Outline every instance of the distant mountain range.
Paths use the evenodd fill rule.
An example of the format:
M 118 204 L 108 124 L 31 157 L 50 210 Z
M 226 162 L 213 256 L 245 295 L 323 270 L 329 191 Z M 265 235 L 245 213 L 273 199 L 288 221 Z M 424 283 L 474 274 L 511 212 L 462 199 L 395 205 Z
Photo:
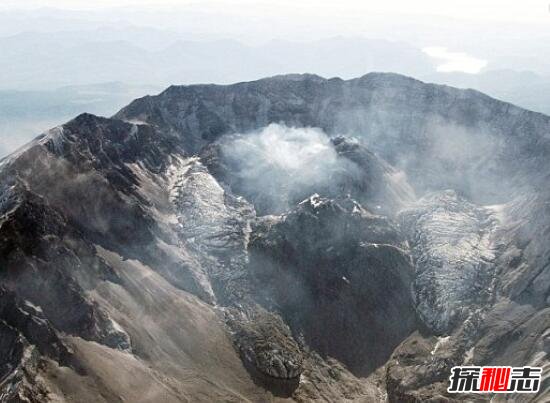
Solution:
M 83 85 L 114 81 L 120 81 L 132 84 L 143 83 L 168 86 L 172 83 L 203 83 L 218 82 L 225 83 L 249 80 L 283 72 L 296 73 L 309 72 L 328 76 L 353 77 L 369 71 L 394 71 L 416 76 L 433 72 L 433 63 L 422 51 L 404 43 L 357 38 L 337 38 L 308 42 L 272 41 L 260 46 L 250 46 L 234 40 L 184 40 L 173 34 L 146 29 L 120 30 L 107 29 L 87 31 L 43 33 L 25 33 L 0 39 L 0 62 L 3 67 L 3 73 L 0 77 L 0 88 L 21 90 L 52 89 L 67 85 Z
M 206 34 L 185 34 L 153 28 L 132 26 L 125 23 L 100 25 L 96 22 L 75 20 L 61 14 L 58 30 L 53 22 L 57 14 L 46 9 L 37 19 L 36 30 L 0 37 L 0 63 L 2 70 L 0 77 L 0 155 L 4 155 L 49 127 L 62 123 L 76 114 L 87 111 L 107 117 L 139 94 L 154 93 L 171 84 L 215 83 L 227 83 L 251 80 L 281 73 L 313 73 L 328 77 L 351 78 L 375 71 L 400 73 L 418 78 L 424 81 L 476 89 L 502 100 L 536 111 L 550 113 L 550 76 L 530 71 L 500 70 L 487 70 L 475 75 L 462 73 L 436 73 L 437 62 L 417 48 L 404 42 L 354 37 L 342 37 L 300 42 L 276 39 L 256 46 L 233 40 L 215 38 Z M 7 31 L 16 29 L 12 21 L 0 12 L 0 21 L 11 21 L 12 25 L 2 27 Z M 21 13 L 20 30 L 28 26 Z M 71 18 L 80 16 L 76 12 Z

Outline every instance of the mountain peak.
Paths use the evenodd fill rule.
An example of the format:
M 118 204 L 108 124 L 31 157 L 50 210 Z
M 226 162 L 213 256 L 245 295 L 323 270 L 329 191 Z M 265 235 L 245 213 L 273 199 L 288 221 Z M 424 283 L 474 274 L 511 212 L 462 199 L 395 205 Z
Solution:
M 397 74 L 373 73 L 354 80 L 326 79 L 312 75 L 287 75 L 231 85 L 175 86 L 158 95 L 138 99 L 109 119 L 85 113 L 43 135 L 1 163 L 0 188 L 0 396 L 38 401 L 61 393 L 68 400 L 96 401 L 99 395 L 108 400 L 193 400 L 268 401 L 275 397 L 300 401 L 317 400 L 421 401 L 450 399 L 445 386 L 452 366 L 467 364 L 547 365 L 547 332 L 550 322 L 546 313 L 550 232 L 546 173 L 550 171 L 550 119 L 473 92 L 427 84 Z M 542 401 L 548 389 L 541 388 Z

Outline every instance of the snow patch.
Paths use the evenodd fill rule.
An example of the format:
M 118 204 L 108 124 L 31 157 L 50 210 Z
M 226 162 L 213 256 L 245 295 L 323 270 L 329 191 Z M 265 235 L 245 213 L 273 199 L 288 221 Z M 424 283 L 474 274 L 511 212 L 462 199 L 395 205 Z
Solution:
M 445 336 L 447 337 L 438 337 L 438 339 L 435 345 L 433 351 L 432 349 L 431 354 L 432 356 L 436 354 L 439 348 L 447 346 L 445 345 L 450 341 L 450 336 Z

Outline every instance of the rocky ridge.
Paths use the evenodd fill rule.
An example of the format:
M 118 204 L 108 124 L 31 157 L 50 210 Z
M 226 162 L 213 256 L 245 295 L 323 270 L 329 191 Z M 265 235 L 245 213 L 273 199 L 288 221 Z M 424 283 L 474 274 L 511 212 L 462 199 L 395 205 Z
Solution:
M 539 188 L 547 180 L 550 119 L 476 93 L 438 86 L 391 74 L 371 74 L 354 80 L 326 79 L 309 75 L 290 75 L 230 86 L 171 87 L 160 95 L 137 100 L 110 119 L 84 115 L 43 135 L 0 163 L 0 333 L 0 396 L 7 401 L 277 401 L 289 399 L 297 401 L 410 401 L 470 399 L 446 393 L 446 381 L 452 365 L 548 365 L 548 227 L 548 195 Z M 223 155 L 223 143 L 231 136 L 249 134 L 271 124 L 322 129 L 340 164 L 330 174 L 330 186 L 306 187 L 295 193 L 288 211 L 270 211 L 257 195 L 249 192 Z M 545 401 L 549 385 L 546 377 L 538 395 L 521 397 L 526 401 Z

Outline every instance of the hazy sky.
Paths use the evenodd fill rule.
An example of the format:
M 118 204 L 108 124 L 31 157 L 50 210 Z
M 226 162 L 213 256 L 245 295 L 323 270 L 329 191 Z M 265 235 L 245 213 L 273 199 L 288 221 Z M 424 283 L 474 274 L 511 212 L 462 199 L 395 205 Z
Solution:
M 58 20 L 40 27 L 29 22 L 29 17 L 23 16 L 20 20 L 8 19 L 12 28 L 4 28 L 4 35 L 30 30 L 70 30 L 75 28 L 56 21 L 95 21 L 96 26 L 139 26 L 178 32 L 188 38 L 199 36 L 226 39 L 235 39 L 250 44 L 259 44 L 275 39 L 312 41 L 333 36 L 357 36 L 406 42 L 420 49 L 440 63 L 438 70 L 442 72 L 460 71 L 475 73 L 499 64 L 522 69 L 540 69 L 532 59 L 534 55 L 541 55 L 547 50 L 544 46 L 550 38 L 550 0 L 344 0 L 73 0 L 0 0 L 0 9 L 9 10 L 51 7 L 65 10 L 63 14 L 49 9 L 48 15 Z
M 54 7 L 77 9 L 85 9 L 139 5 L 160 8 L 168 6 L 188 6 L 192 4 L 204 9 L 210 8 L 217 11 L 224 11 L 251 14 L 260 14 L 267 12 L 278 14 L 292 12 L 297 12 L 313 16 L 320 15 L 352 15 L 358 12 L 363 12 L 438 15 L 476 20 L 490 20 L 524 22 L 550 22 L 549 4 L 548 0 L 433 0 L 379 0 L 375 1 L 359 0 L 238 0 L 163 0 L 157 1 L 143 0 L 2 0 L 0 7 L 5 8 Z
M 534 109 L 548 111 L 550 88 L 550 0 L 155 0 L 0 0 L 0 90 L 33 90 L 118 81 L 135 85 L 149 85 L 160 88 L 173 84 L 204 82 L 223 83 L 255 79 L 263 76 L 294 72 L 309 72 L 326 76 L 355 77 L 373 71 L 392 71 L 414 76 L 424 80 L 475 88 Z M 47 128 L 68 119 L 61 112 L 67 106 L 91 105 L 115 112 L 110 97 L 76 89 L 68 95 L 63 92 L 41 99 L 39 94 L 21 98 L 4 98 L 4 112 L 14 111 L 11 118 L 0 122 L 0 155 Z M 137 96 L 121 91 L 126 103 Z M 18 118 L 18 110 L 37 119 Z M 90 110 L 83 106 L 77 112 Z

